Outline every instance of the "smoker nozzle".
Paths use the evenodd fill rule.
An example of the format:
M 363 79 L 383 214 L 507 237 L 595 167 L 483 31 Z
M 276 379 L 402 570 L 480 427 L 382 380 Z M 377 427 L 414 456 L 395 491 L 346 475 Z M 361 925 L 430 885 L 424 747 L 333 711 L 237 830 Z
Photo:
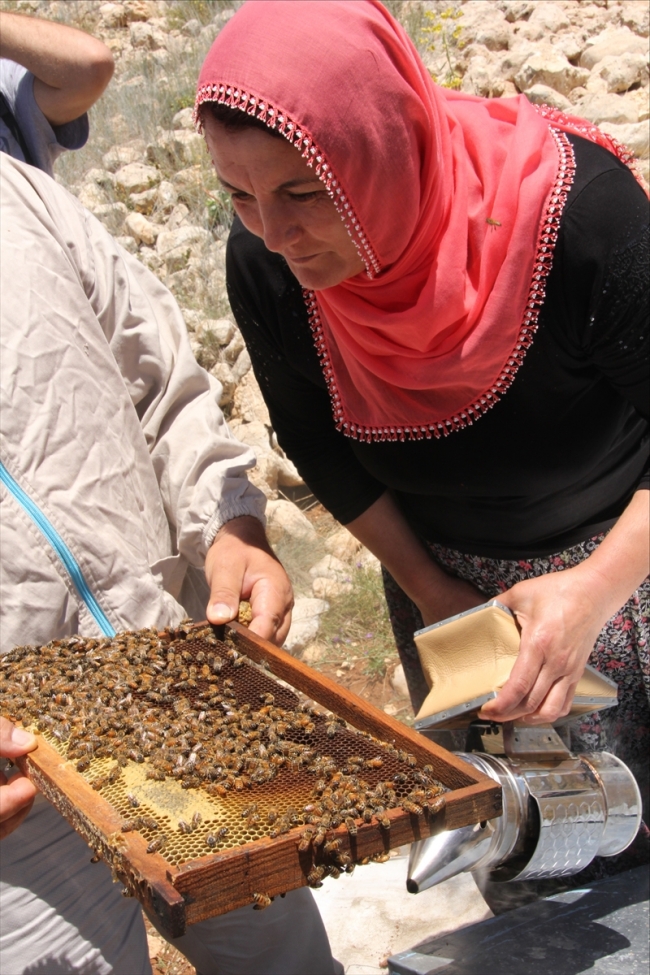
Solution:
M 538 758 L 531 761 L 479 752 L 461 753 L 460 757 L 497 781 L 503 789 L 503 815 L 495 819 L 439 834 L 411 845 L 407 879 L 408 892 L 417 893 L 465 871 L 480 871 L 496 881 L 525 880 L 574 874 L 586 867 L 596 855 L 611 856 L 623 851 L 634 839 L 641 821 L 641 796 L 632 772 L 618 759 L 607 752 L 575 756 L 566 750 L 566 757 L 559 761 Z

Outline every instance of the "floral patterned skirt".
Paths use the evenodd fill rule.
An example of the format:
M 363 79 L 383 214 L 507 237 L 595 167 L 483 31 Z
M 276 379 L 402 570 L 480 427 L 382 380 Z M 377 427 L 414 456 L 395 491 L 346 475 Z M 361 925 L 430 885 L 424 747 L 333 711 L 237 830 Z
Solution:
M 646 579 L 621 610 L 607 622 L 599 636 L 588 662 L 618 684 L 618 706 L 577 719 L 569 726 L 571 747 L 578 752 L 606 750 L 615 754 L 631 768 L 639 783 L 647 810 L 649 777 L 650 733 L 650 663 L 649 646 L 650 612 L 650 579 Z M 434 543 L 429 546 L 434 560 L 448 572 L 473 584 L 485 594 L 486 600 L 497 597 L 518 582 L 575 566 L 589 556 L 605 537 L 601 534 L 553 556 L 523 560 L 497 559 L 465 554 Z M 413 638 L 413 633 L 424 625 L 417 608 L 384 568 L 384 585 L 392 627 L 414 707 L 417 712 L 428 692 Z

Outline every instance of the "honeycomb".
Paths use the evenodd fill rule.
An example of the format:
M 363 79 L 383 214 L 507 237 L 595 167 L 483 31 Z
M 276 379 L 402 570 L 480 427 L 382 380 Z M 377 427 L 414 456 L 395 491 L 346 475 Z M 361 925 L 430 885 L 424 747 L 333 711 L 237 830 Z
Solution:
M 209 854 L 241 846 L 265 836 L 273 837 L 296 826 L 320 825 L 319 815 L 312 815 L 315 806 L 332 826 L 321 802 L 342 786 L 363 796 L 352 815 L 360 823 L 363 806 L 380 817 L 385 808 L 412 804 L 414 791 L 424 785 L 437 795 L 445 790 L 408 756 L 316 708 L 297 692 L 240 654 L 231 642 L 217 640 L 211 630 L 178 629 L 162 640 L 152 630 L 124 636 L 118 645 L 135 664 L 121 667 L 122 651 L 117 653 L 115 667 L 103 666 L 103 652 L 115 650 L 110 641 L 60 641 L 45 648 L 18 648 L 1 661 L 8 716 L 39 732 L 120 813 L 125 831 L 137 830 L 153 848 L 164 837 L 161 853 L 167 862 L 177 867 Z M 173 771 L 152 779 L 161 742 L 153 741 L 146 755 L 147 733 L 140 730 L 143 752 L 120 744 L 130 726 L 182 729 L 173 741 L 181 740 Z M 251 775 L 234 774 L 219 764 L 223 792 L 216 795 L 210 779 L 192 775 L 195 769 L 211 768 L 211 749 L 236 766 L 250 762 L 243 745 L 262 754 L 290 755 L 276 770 L 267 759 L 256 758 L 251 767 L 269 768 L 268 781 L 251 781 Z M 103 731 L 84 738 L 87 728 L 77 718 L 87 712 Z M 212 708 L 205 705 L 216 688 L 225 693 Z M 38 676 L 47 662 L 60 677 Z M 232 733 L 234 725 L 251 729 Z M 204 661 L 214 660 L 211 673 Z M 170 668 L 174 671 L 174 685 L 170 685 Z M 272 723 L 267 714 L 281 716 Z

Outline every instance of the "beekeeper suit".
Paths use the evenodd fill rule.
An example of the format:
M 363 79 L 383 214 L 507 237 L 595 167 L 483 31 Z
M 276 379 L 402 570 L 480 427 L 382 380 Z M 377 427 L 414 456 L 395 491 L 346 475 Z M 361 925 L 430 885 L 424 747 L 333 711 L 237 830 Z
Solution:
M 250 589 L 257 625 L 279 640 L 288 626 L 291 598 L 287 578 L 266 546 L 261 528 L 265 498 L 247 479 L 246 470 L 255 464 L 252 452 L 231 436 L 218 405 L 220 386 L 194 360 L 179 309 L 167 289 L 140 263 L 121 249 L 96 219 L 46 174 L 3 155 L 0 161 L 1 206 L 0 651 L 22 643 L 42 643 L 74 633 L 97 636 L 129 628 L 174 625 L 189 613 L 203 619 L 208 598 L 223 603 Z M 139 903 L 122 897 L 104 863 L 91 864 L 89 848 L 41 796 L 16 828 L 29 803 L 12 819 L 11 791 L 32 788 L 20 775 L 2 784 L 2 849 L 0 968 L 4 975 L 35 972 L 146 975 L 151 972 Z M 248 908 L 194 926 L 176 943 L 201 973 L 330 973 L 337 970 L 310 891 L 294 891 L 262 913 Z M 212 594 L 202 575 L 207 557 Z

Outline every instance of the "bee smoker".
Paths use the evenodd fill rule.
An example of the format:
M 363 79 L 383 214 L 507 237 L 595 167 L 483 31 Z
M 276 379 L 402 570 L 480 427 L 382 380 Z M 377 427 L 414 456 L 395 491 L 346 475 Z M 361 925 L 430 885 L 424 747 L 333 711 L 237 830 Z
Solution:
M 612 856 L 623 851 L 634 840 L 641 821 L 641 797 L 636 781 L 626 765 L 610 753 L 572 754 L 552 725 L 536 727 L 475 721 L 469 728 L 467 751 L 458 756 L 502 785 L 503 813 L 499 818 L 441 833 L 411 845 L 407 881 L 408 892 L 417 893 L 465 871 L 479 871 L 493 881 L 519 881 L 571 875 L 583 870 L 596 856 Z

